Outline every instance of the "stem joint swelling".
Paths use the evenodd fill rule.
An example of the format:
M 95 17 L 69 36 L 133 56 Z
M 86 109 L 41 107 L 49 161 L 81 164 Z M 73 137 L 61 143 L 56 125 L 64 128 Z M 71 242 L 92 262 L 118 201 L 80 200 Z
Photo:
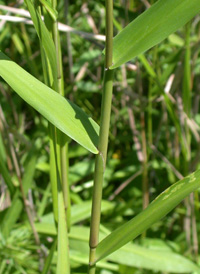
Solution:
M 96 250 L 96 246 L 95 248 L 91 247 L 90 248 L 90 254 L 89 267 L 91 267 L 95 266 L 95 260 Z
M 114 65 L 113 61 L 110 65 L 105 64 L 105 65 L 104 71 L 113 70 L 109 68 L 112 67 Z
M 101 157 L 103 165 L 103 175 L 105 172 L 106 165 L 105 160 L 103 154 L 99 149 L 99 154 Z

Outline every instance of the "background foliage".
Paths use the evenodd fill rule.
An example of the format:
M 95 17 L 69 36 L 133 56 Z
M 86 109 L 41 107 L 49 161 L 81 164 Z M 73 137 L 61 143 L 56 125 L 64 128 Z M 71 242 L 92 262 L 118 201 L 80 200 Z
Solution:
M 115 75 L 108 158 L 103 190 L 101 238 L 136 215 L 164 190 L 175 182 L 199 168 L 200 161 L 200 116 L 199 111 L 200 89 L 200 18 L 198 14 L 192 21 L 149 51 L 115 70 Z M 49 182 L 49 160 L 48 127 L 47 121 L 28 105 L 1 80 L 0 85 L 0 184 L 1 191 L 0 202 L 0 273 L 42 273 L 46 255 L 53 253 L 53 259 L 49 273 L 55 273 L 57 257 L 53 244 L 56 233 L 53 218 L 51 192 Z M 98 263 L 97 273 L 105 274 L 110 273 L 199 273 L 199 232 L 200 228 L 199 215 L 199 190 L 187 198 L 166 217 L 155 224 L 137 239 Z M 103 55 L 104 41 L 96 39 L 95 34 L 105 34 L 105 10 L 103 1 L 81 1 L 77 0 L 66 7 L 62 1 L 58 2 L 59 21 L 85 33 L 70 33 L 61 32 L 61 40 L 66 96 L 81 108 L 99 124 L 102 81 L 103 73 Z M 72 226 L 70 234 L 70 257 L 73 273 L 87 273 L 88 251 L 89 223 L 94 165 L 94 156 L 72 140 L 69 147 L 69 173 L 72 207 Z M 0 24 L 0 49 L 18 64 L 42 82 L 44 81 L 38 39 L 33 26 L 23 23 L 15 23 L 2 20 Z M 114 35 L 156 1 L 114 1 Z M 42 251 L 38 251 L 19 192 L 14 192 L 14 188 L 19 187 L 19 179 L 22 181 L 42 245 Z M 23 2 L 0 1 L 1 5 L 27 9 Z M 3 10 L 0 5 L 0 15 L 12 15 L 7 11 Z M 89 37 L 86 33 L 94 34 Z

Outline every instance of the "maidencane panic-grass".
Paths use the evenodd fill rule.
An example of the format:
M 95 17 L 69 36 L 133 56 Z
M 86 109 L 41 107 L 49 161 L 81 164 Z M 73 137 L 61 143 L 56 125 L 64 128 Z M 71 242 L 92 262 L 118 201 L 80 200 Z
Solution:
M 102 99 L 101 114 L 100 126 L 99 141 L 98 147 L 99 153 L 96 157 L 95 166 L 94 181 L 92 203 L 91 223 L 90 230 L 90 243 L 89 241 L 90 249 L 89 267 L 88 272 L 90 274 L 94 274 L 96 270 L 96 265 L 90 266 L 95 259 L 96 248 L 98 244 L 99 239 L 99 230 L 101 211 L 102 187 L 107 155 L 108 140 L 110 119 L 112 101 L 113 81 L 113 70 L 108 69 L 112 64 L 113 38 L 113 0 L 106 0 L 106 37 L 105 60 L 105 66 L 104 79 Z
M 96 161 L 93 198 L 92 207 L 92 215 L 90 239 L 90 257 L 89 274 L 95 274 L 95 262 L 107 256 L 133 239 L 170 211 L 187 195 L 199 187 L 199 170 L 189 177 L 171 187 L 157 198 L 146 210 L 112 233 L 99 244 L 98 244 L 102 191 L 103 177 L 106 163 L 110 115 L 111 109 L 113 72 L 109 69 L 112 64 L 112 0 L 106 0 L 106 53 L 104 83 L 101 118 L 101 124 L 98 148 L 99 152 Z M 63 150 L 63 158 L 62 156 L 61 133 L 54 127 L 52 127 L 52 149 L 54 162 L 53 164 L 54 170 L 56 195 L 57 199 L 58 239 L 58 262 L 57 273 L 70 273 L 68 249 L 68 242 L 67 227 L 65 209 L 68 205 L 69 198 L 65 193 L 63 181 L 65 166 L 66 168 L 66 151 Z M 54 22 L 52 29 L 53 36 L 56 48 L 55 54 L 53 49 L 51 57 L 56 55 L 57 66 L 52 64 L 55 62 L 50 61 L 50 56 L 51 50 L 47 52 L 48 44 L 44 39 L 41 43 L 46 44 L 44 66 L 48 72 L 49 63 L 50 63 L 53 76 L 54 85 L 54 90 L 62 94 L 63 90 L 60 46 L 56 18 Z M 6 80 L 7 65 L 10 67 L 10 72 L 13 79 L 12 67 L 22 72 L 17 65 L 13 67 L 13 62 L 9 61 L 0 53 L 1 69 L 1 73 Z M 135 43 L 128 43 L 128 38 L 132 37 L 133 31 L 139 29 L 139 36 L 141 36 L 141 30 L 143 25 L 145 26 L 143 18 L 141 28 L 134 28 L 121 37 L 121 41 L 126 43 L 128 48 Z M 172 115 L 176 123 L 177 120 L 173 111 L 173 106 L 166 94 L 165 100 Z M 190 10 L 197 9 L 198 4 L 197 0 L 191 2 L 188 0 L 176 0 L 177 3 L 185 2 L 187 4 L 196 3 L 195 7 L 191 6 Z M 126 56 L 117 62 L 112 68 L 118 66 L 127 60 L 131 60 L 131 56 Z M 172 10 L 175 4 L 168 0 L 168 11 Z M 157 4 L 154 10 L 152 14 L 156 16 L 160 8 Z M 163 16 L 166 12 L 166 5 L 161 14 L 158 18 L 162 20 Z M 151 32 L 146 34 L 146 43 L 149 39 Z M 52 76 L 47 72 L 45 77 L 49 80 Z M 46 106 L 45 101 L 41 101 L 41 108 Z M 31 91 L 30 95 L 34 93 L 36 89 L 34 84 L 34 89 L 30 89 Z M 151 46 L 159 42 L 155 37 L 154 41 Z M 18 84 L 16 89 L 21 93 L 20 85 Z M 122 56 L 116 52 L 115 58 Z M 56 9 L 56 0 L 53 4 L 53 8 Z M 155 24 L 149 30 L 155 30 Z M 172 27 L 167 34 L 175 30 Z M 166 30 L 165 20 L 162 24 Z M 185 9 L 182 3 L 182 11 L 185 12 Z M 129 53 L 133 54 L 133 50 L 130 48 Z M 25 82 L 26 86 L 26 93 L 29 88 Z M 164 0 L 160 0 L 158 3 L 164 3 Z M 145 44 L 143 39 L 140 46 Z M 33 80 L 26 74 L 27 79 Z M 137 50 L 141 50 L 137 43 Z M 162 91 L 162 86 L 159 82 L 160 89 Z M 161 21 L 160 20 L 156 20 L 156 24 Z M 55 112 L 59 109 L 53 108 Z M 68 199 L 63 205 L 66 197 Z M 62 146 L 65 146 L 65 139 Z M 143 51 L 148 49 L 149 45 L 146 49 L 142 49 Z M 13 85 L 12 80 L 8 79 Z M 119 39 L 117 44 L 121 43 Z M 50 111 L 52 108 L 46 108 Z M 24 96 L 29 103 L 30 101 Z M 177 22 L 176 18 L 175 14 L 175 22 Z M 177 126 L 178 130 L 181 127 Z

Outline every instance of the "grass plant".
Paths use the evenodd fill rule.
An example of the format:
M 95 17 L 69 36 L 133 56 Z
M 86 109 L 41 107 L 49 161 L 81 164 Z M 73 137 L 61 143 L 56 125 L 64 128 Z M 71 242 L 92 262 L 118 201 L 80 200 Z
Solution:
M 82 273 L 94 274 L 117 273 L 199 273 L 199 256 L 198 221 L 200 175 L 199 166 L 200 121 L 198 112 L 200 95 L 194 94 L 194 89 L 199 90 L 199 31 L 199 0 L 188 0 L 128 1 L 128 5 L 110 0 L 89 3 L 80 1 L 74 3 L 52 0 L 27 1 L 21 6 L 29 11 L 4 5 L 4 1 L 0 2 L 2 11 L 0 26 L 0 75 L 2 79 L 0 86 L 1 95 L 0 112 L 0 173 L 2 192 L 0 198 L 0 253 L 2 258 L 0 273 L 43 273 L 71 274 Z M 21 34 L 16 27 L 12 32 L 10 20 L 20 21 Z M 67 47 L 63 42 L 65 38 L 58 30 L 67 30 Z M 26 125 L 26 119 L 32 119 L 33 130 Z M 74 29 L 64 25 L 58 21 L 73 23 Z M 12 12 L 30 18 L 11 17 Z M 86 28 L 86 32 L 78 31 L 81 22 Z M 161 219 L 171 211 L 165 225 Z M 120 16 L 120 21 L 126 26 L 122 28 L 115 15 Z M 116 28 L 121 31 L 113 38 Z M 105 29 L 105 36 L 97 34 Z M 95 17 L 98 13 L 100 17 L 99 24 Z M 173 33 L 181 29 L 182 33 Z M 137 147 L 133 148 L 133 140 Z M 167 239 L 168 235 L 174 240 Z

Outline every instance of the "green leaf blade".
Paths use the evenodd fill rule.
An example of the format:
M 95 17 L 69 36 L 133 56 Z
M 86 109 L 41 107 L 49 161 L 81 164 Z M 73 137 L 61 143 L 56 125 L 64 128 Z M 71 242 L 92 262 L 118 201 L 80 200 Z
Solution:
M 199 271 L 199 267 L 194 263 L 188 259 L 181 255 L 170 251 L 156 250 L 151 248 L 147 248 L 133 244 L 129 244 L 118 250 L 108 257 L 108 260 L 115 263 L 127 265 L 127 266 L 140 268 L 171 273 L 190 273 L 195 271 Z
M 24 70 L 14 62 L 10 60 L 7 56 L 0 52 L 0 76 L 17 92 L 19 96 L 35 109 L 54 125 L 64 133 L 73 139 L 87 149 L 93 153 L 98 155 L 97 143 L 98 145 L 98 138 L 99 126 L 90 118 L 77 106 L 60 95 L 35 78 Z
M 119 66 L 144 52 L 157 44 L 166 38 L 172 33 L 176 31 L 194 17 L 200 10 L 199 0 L 159 0 L 150 8 L 132 22 L 126 27 L 114 38 L 113 51 L 113 65 L 109 68 L 113 69 Z
M 102 241 L 101 241 L 97 247 L 95 263 L 105 257 L 117 250 L 129 242 L 134 239 L 144 231 L 149 228 L 152 224 L 159 220 L 163 217 L 179 204 L 186 196 L 200 187 L 200 170 L 198 170 L 187 177 L 186 177 L 178 182 L 167 189 L 161 194 L 143 211 L 131 220 L 114 231 L 109 235 Z

